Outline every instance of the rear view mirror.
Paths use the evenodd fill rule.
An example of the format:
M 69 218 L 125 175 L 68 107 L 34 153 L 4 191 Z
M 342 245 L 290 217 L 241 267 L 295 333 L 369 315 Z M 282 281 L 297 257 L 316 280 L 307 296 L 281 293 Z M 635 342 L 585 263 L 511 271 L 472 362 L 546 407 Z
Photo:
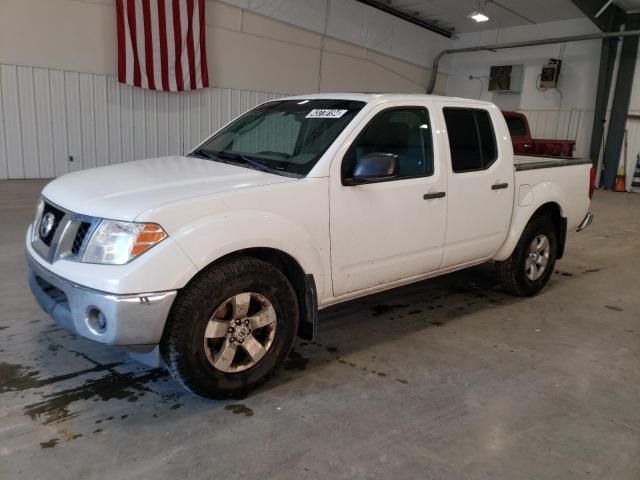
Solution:
M 355 184 L 372 183 L 386 180 L 397 177 L 398 167 L 398 155 L 387 153 L 370 153 L 358 158 L 351 178 L 345 181 L 346 184 Z

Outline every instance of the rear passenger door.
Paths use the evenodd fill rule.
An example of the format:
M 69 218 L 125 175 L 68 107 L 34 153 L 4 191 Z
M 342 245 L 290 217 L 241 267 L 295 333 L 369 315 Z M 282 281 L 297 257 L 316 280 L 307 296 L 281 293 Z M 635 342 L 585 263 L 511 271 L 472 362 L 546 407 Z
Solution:
M 513 164 L 510 159 L 511 151 L 503 138 L 496 139 L 495 115 L 502 115 L 496 108 L 490 109 L 456 107 L 443 107 L 443 112 L 449 144 L 448 212 L 443 267 L 449 267 L 491 258 L 502 244 L 509 228 L 513 204 L 514 179 Z

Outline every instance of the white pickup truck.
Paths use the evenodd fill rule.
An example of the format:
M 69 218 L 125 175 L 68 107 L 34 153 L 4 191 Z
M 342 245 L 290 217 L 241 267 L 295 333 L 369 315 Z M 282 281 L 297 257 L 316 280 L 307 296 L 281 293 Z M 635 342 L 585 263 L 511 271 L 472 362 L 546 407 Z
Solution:
M 72 173 L 47 184 L 26 238 L 30 287 L 41 306 L 63 327 L 91 340 L 121 347 L 148 364 L 163 364 L 190 391 L 214 399 L 242 394 L 264 381 L 287 357 L 296 336 L 314 338 L 319 310 L 334 304 L 493 260 L 504 289 L 516 295 L 533 295 L 545 286 L 564 250 L 566 232 L 585 228 L 590 222 L 590 161 L 535 157 L 514 157 L 510 135 L 500 110 L 489 102 L 423 95 L 375 94 L 326 94 L 284 98 L 255 107 L 208 138 L 187 155 L 156 158 Z

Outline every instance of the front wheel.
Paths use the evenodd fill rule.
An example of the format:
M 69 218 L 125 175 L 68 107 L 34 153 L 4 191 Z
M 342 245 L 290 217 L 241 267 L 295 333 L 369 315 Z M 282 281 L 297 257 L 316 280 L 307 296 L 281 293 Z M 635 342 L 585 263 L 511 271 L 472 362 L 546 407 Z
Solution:
M 205 397 L 219 399 L 243 395 L 265 381 L 280 366 L 291 349 L 298 327 L 298 304 L 293 288 L 282 272 L 267 262 L 252 258 L 236 258 L 213 266 L 203 271 L 180 293 L 170 314 L 161 345 L 162 355 L 172 375 L 191 391 Z
M 496 268 L 501 285 L 507 292 L 520 296 L 532 296 L 539 292 L 547 283 L 554 269 L 558 250 L 558 235 L 553 221 L 548 215 L 541 215 L 533 217 L 525 228 L 519 241 L 510 257 L 505 261 L 496 263 Z

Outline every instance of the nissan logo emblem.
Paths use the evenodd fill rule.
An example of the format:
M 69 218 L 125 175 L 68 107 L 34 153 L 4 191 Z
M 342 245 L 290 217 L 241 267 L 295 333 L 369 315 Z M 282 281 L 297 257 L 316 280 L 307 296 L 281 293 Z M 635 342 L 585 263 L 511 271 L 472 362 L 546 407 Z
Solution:
M 39 233 L 41 238 L 45 238 L 49 236 L 53 229 L 55 225 L 56 219 L 54 213 L 48 212 L 43 215 L 40 225 L 39 229 Z

